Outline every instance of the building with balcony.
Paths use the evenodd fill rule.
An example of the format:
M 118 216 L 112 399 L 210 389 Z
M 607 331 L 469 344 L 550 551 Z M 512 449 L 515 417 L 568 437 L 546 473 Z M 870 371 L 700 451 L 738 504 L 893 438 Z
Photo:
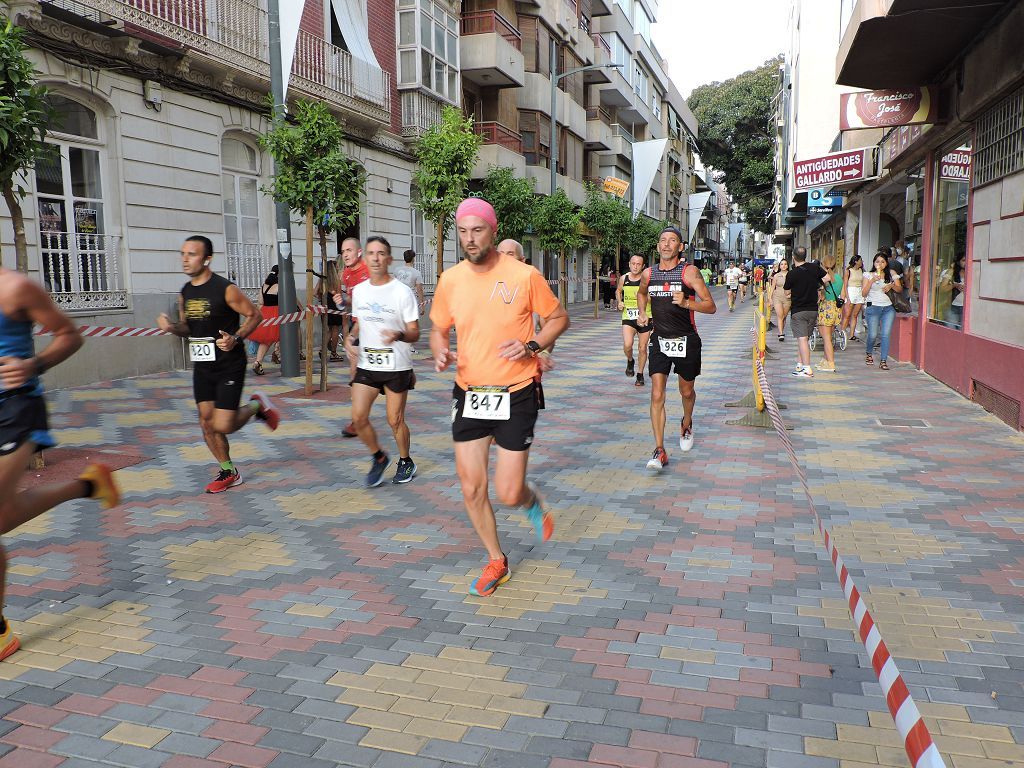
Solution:
M 272 161 L 258 141 L 269 126 L 266 103 L 269 87 L 269 29 L 266 5 L 258 0 L 220 0 L 216 3 L 140 3 L 133 0 L 3 0 L 2 11 L 26 31 L 32 57 L 56 117 L 46 140 L 48 148 L 28 177 L 25 208 L 30 272 L 79 323 L 114 326 L 151 326 L 157 313 L 173 309 L 182 281 L 178 252 L 184 236 L 209 235 L 215 244 L 214 268 L 254 295 L 275 258 L 274 206 L 263 190 L 271 181 Z M 288 97 L 322 100 L 345 126 L 345 150 L 367 170 L 367 189 L 354 235 L 384 234 L 399 252 L 411 245 L 427 251 L 421 230 L 418 244 L 409 204 L 414 163 L 408 149 L 398 64 L 413 66 L 417 83 L 439 96 L 461 103 L 458 63 L 458 9 L 403 0 L 338 0 L 305 4 L 290 75 Z M 94 354 L 78 355 L 51 375 L 54 384 L 91 381 L 172 368 L 181 363 L 181 343 L 167 339 L 89 341 Z M 425 34 L 429 14 L 430 43 L 409 58 L 397 27 L 406 7 L 413 9 L 416 34 Z M 0 216 L 0 241 L 5 266 L 14 262 L 10 221 Z M 302 226 L 292 225 L 293 248 L 302 256 Z

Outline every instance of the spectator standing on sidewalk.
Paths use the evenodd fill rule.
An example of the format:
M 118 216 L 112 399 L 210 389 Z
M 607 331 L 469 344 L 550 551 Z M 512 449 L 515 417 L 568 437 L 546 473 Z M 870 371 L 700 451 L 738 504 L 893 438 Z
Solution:
M 414 265 L 416 254 L 414 250 L 410 249 L 403 252 L 403 264 L 393 267 L 391 273 L 394 278 L 403 283 L 412 290 L 418 302 L 419 314 L 422 315 L 425 309 L 425 299 L 422 273 Z
M 880 370 L 888 370 L 887 359 L 889 350 L 891 329 L 895 319 L 895 313 L 890 296 L 892 291 L 900 291 L 902 286 L 898 276 L 890 267 L 888 257 L 885 251 L 880 249 L 873 259 L 873 271 L 864 274 L 862 282 L 862 291 L 866 300 L 865 314 L 867 327 L 866 350 L 866 365 L 873 365 L 873 352 L 876 339 L 880 340 Z
M 830 254 L 823 258 L 821 264 L 831 279 L 824 288 L 818 306 L 818 325 L 819 333 L 822 339 L 824 358 L 817 366 L 818 371 L 836 373 L 833 342 L 833 329 L 840 324 L 842 315 L 836 300 L 842 297 L 843 281 L 843 276 L 838 270 L 838 261 L 834 255 Z
M 807 263 L 807 252 L 805 247 L 799 246 L 793 250 L 793 268 L 788 272 L 783 285 L 784 290 L 789 290 L 792 298 L 792 311 L 791 328 L 798 341 L 798 362 L 792 374 L 798 377 L 810 378 L 814 375 L 810 363 L 810 353 L 809 338 L 818 318 L 818 307 L 819 289 L 822 282 L 831 283 L 831 276 L 817 263 Z

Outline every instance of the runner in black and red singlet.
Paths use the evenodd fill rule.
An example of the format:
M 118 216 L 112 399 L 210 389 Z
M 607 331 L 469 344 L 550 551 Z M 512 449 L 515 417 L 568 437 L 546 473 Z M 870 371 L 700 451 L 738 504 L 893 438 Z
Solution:
M 674 368 L 678 376 L 684 414 L 681 424 L 680 448 L 685 452 L 693 447 L 693 410 L 696 398 L 694 383 L 701 370 L 701 340 L 696 328 L 694 313 L 716 313 L 716 305 L 699 270 L 682 259 L 683 238 L 678 228 L 668 227 L 661 232 L 658 245 L 659 263 L 644 271 L 637 297 L 639 313 L 637 323 L 646 325 L 650 307 L 654 329 L 649 341 L 649 371 L 652 385 L 651 404 L 651 420 L 656 446 L 647 467 L 659 471 L 669 462 L 664 447 L 664 436 L 666 420 L 665 394 L 668 377 Z

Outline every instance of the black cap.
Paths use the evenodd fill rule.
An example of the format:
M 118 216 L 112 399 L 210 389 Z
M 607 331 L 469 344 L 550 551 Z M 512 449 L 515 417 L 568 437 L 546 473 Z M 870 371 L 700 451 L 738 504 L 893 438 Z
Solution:
M 663 229 L 659 235 L 659 237 L 667 232 L 675 233 L 681 244 L 684 240 L 684 239 L 680 229 L 674 226 L 668 226 Z

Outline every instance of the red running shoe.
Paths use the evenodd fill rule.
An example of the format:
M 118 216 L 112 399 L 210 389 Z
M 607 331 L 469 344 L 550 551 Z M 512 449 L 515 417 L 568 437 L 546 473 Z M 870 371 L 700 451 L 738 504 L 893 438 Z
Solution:
M 217 477 L 206 486 L 205 491 L 212 494 L 221 493 L 232 487 L 242 484 L 242 479 L 237 469 L 231 470 L 221 470 Z
M 274 431 L 278 428 L 280 421 L 280 413 L 268 396 L 260 392 L 254 392 L 249 401 L 258 403 L 259 409 L 256 414 L 256 418 L 264 421 L 270 430 Z
M 651 470 L 660 471 L 667 465 L 668 461 L 667 455 L 663 448 L 659 447 L 654 450 L 651 458 L 647 463 L 646 467 Z
M 507 556 L 503 556 L 500 560 L 492 560 L 484 567 L 482 575 L 472 583 L 469 589 L 470 594 L 477 596 L 490 596 L 498 586 L 508 581 L 511 575 L 508 566 Z

